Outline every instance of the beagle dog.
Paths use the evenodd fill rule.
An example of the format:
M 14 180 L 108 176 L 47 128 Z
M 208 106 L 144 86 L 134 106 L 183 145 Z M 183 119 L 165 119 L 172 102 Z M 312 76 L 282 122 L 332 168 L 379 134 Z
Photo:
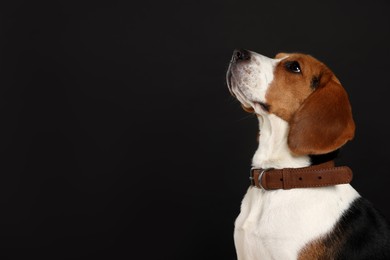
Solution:
M 340 259 L 390 259 L 390 228 L 388 223 L 380 213 L 349 184 L 352 177 L 352 171 L 346 166 L 335 167 L 333 161 L 341 147 L 354 137 L 355 126 L 347 93 L 331 70 L 325 65 L 311 56 L 298 53 L 279 53 L 274 59 L 246 50 L 234 50 L 227 74 L 227 84 L 230 92 L 241 104 L 244 110 L 255 114 L 258 118 L 260 131 L 258 148 L 253 156 L 251 174 L 252 185 L 248 189 L 242 201 L 240 213 L 235 222 L 234 239 L 238 260 Z

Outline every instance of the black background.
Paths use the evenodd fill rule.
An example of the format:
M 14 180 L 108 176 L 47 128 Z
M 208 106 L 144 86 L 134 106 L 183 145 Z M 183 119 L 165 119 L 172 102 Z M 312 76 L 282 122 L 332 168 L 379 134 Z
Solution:
M 390 219 L 388 158 L 390 145 L 388 108 L 390 44 L 389 1 L 348 2 L 331 1 L 144 1 L 137 3 L 126 1 L 89 2 L 53 1 L 3 1 L 1 5 L 0 102 L 1 133 L 0 138 L 1 161 L 0 166 L 0 230 L 2 259 L 23 259 L 34 256 L 52 259 L 91 258 L 118 259 L 235 259 L 233 239 L 233 223 L 239 212 L 240 203 L 248 185 L 248 174 L 251 158 L 256 148 L 257 120 L 245 112 L 228 92 L 225 81 L 225 73 L 233 49 L 239 47 L 250 49 L 268 56 L 281 52 L 297 51 L 311 54 L 327 64 L 335 73 L 349 93 L 357 128 L 355 139 L 344 147 L 338 162 L 354 169 L 353 186 Z

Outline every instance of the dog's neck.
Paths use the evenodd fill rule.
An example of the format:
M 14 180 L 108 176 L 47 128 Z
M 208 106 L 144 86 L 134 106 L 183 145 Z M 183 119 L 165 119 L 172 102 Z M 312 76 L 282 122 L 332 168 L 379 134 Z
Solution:
M 287 122 L 272 114 L 262 115 L 258 114 L 259 126 L 260 130 L 259 145 L 257 151 L 256 151 L 252 160 L 252 166 L 256 168 L 274 168 L 278 169 L 285 168 L 295 168 L 310 166 L 310 156 L 299 156 L 292 154 L 288 146 L 287 141 L 289 126 Z

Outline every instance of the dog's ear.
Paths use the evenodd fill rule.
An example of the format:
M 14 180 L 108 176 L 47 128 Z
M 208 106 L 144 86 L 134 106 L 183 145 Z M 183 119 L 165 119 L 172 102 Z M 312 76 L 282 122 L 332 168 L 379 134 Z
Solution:
M 319 86 L 302 104 L 299 108 L 293 115 L 290 121 L 290 129 L 288 137 L 288 145 L 292 152 L 299 155 L 316 154 L 326 154 L 339 148 L 354 137 L 355 125 L 353 120 L 351 108 L 347 93 L 338 81 L 333 77 L 322 86 Z

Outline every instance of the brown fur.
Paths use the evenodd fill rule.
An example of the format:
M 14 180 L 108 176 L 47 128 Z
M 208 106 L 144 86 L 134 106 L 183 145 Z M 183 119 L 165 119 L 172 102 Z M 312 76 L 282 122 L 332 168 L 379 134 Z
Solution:
M 324 256 L 326 251 L 326 247 L 322 240 L 317 240 L 312 242 L 303 248 L 300 252 L 298 258 L 298 260 L 307 260 L 320 259 L 324 259 L 323 256 Z M 328 259 L 333 259 L 331 258 L 325 258 Z
M 323 154 L 328 153 L 337 149 L 344 145 L 347 141 L 352 139 L 354 135 L 355 127 L 350 106 L 346 92 L 335 80 L 332 79 L 308 97 L 290 121 L 290 130 L 288 140 L 288 144 L 291 150 L 297 154 Z
M 314 240 L 301 249 L 298 255 L 298 260 L 311 260 L 315 259 L 318 260 L 322 260 L 337 259 L 339 253 L 341 248 L 345 241 L 345 236 L 343 236 L 343 232 L 341 229 L 340 224 L 337 224 L 334 228 L 332 232 L 325 236 L 321 238 Z
M 298 54 L 286 54 L 283 53 L 276 55 L 277 60 L 288 55 L 288 58 L 284 59 L 276 66 L 274 74 L 274 79 L 267 92 L 266 97 L 267 102 L 270 106 L 270 112 L 278 116 L 287 121 L 289 121 L 292 116 L 298 109 L 305 99 L 314 91 L 311 87 L 311 83 L 313 76 L 318 76 L 325 67 L 324 65 L 308 55 Z M 302 73 L 293 73 L 286 70 L 285 65 L 289 61 L 298 61 L 301 67 Z
M 297 259 L 300 260 L 324 260 L 335 259 L 336 253 L 337 253 L 334 249 L 336 248 L 328 248 L 323 239 L 319 240 L 316 240 L 312 242 L 303 248 L 300 252 Z
M 337 149 L 353 138 L 355 127 L 347 94 L 341 85 L 339 81 L 325 65 L 312 57 L 308 55 L 300 54 L 282 54 L 277 54 L 276 58 L 282 58 L 288 55 L 288 57 L 280 62 L 275 69 L 274 81 L 272 82 L 266 95 L 266 100 L 270 107 L 270 112 L 289 122 L 290 126 L 290 130 L 288 138 L 288 144 L 292 152 L 296 154 L 324 154 Z M 288 71 L 285 67 L 286 61 L 298 61 L 301 68 L 301 73 L 293 73 Z M 314 89 L 312 85 L 313 78 L 317 78 L 319 82 Z

